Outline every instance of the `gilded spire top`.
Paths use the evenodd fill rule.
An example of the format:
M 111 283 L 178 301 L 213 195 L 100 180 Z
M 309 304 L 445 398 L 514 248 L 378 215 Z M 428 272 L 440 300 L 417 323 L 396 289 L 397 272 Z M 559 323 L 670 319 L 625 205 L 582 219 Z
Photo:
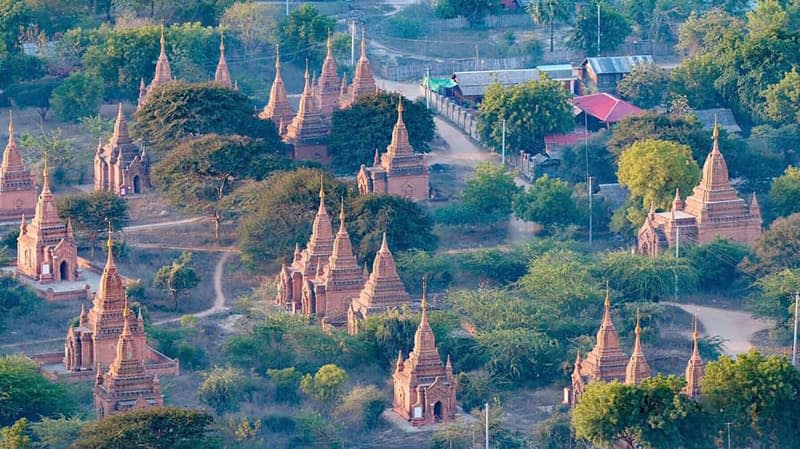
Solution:
M 339 216 L 340 220 L 340 229 L 344 229 L 345 224 L 345 220 L 344 201 L 343 196 L 341 197 L 340 208 L 340 212 Z
M 13 136 L 15 131 L 13 123 L 13 111 L 10 107 L 9 112 L 9 122 L 8 126 L 9 140 L 10 142 L 13 138 Z
M 276 44 L 276 60 L 275 64 L 276 72 L 279 72 L 281 67 L 280 56 L 280 45 L 278 44 Z
M 636 319 L 635 334 L 637 338 L 639 337 L 641 333 L 640 318 L 640 310 L 637 306 Z
M 322 173 L 320 176 L 320 186 L 319 197 L 322 203 L 323 200 L 324 201 L 325 196 L 324 187 L 324 179 Z

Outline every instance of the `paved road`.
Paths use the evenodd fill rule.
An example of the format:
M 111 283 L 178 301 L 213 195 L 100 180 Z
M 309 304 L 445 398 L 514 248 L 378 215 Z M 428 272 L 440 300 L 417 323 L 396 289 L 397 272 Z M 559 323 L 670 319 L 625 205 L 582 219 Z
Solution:
M 171 227 L 184 224 L 190 224 L 195 223 L 206 220 L 208 217 L 193 217 L 191 218 L 162 222 L 138 225 L 128 226 L 123 228 L 123 232 L 133 232 L 145 230 L 149 230 L 162 228 L 167 227 Z
M 704 335 L 719 336 L 724 340 L 724 349 L 727 354 L 734 355 L 746 352 L 753 347 L 750 341 L 755 333 L 771 327 L 772 323 L 768 320 L 753 318 L 750 313 L 743 311 L 737 311 L 698 305 L 666 302 L 662 304 L 678 307 L 697 316 L 704 329 Z

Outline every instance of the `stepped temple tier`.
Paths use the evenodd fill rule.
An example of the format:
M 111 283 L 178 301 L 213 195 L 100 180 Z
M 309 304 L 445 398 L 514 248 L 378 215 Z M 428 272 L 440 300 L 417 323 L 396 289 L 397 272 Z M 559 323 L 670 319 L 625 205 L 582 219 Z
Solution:
M 287 310 L 305 315 L 312 315 L 332 326 L 341 327 L 347 326 L 355 334 L 358 321 L 371 314 L 410 304 L 410 299 L 397 273 L 394 261 L 385 238 L 373 264 L 372 275 L 364 267 L 360 266 L 354 253 L 347 229 L 343 205 L 340 210 L 338 232 L 334 235 L 332 222 L 325 205 L 325 193 L 321 186 L 319 207 L 313 222 L 311 235 L 303 251 L 297 244 L 291 265 L 283 265 L 276 281 L 277 287 L 276 303 Z
M 93 393 L 96 410 L 98 420 L 116 413 L 164 405 L 162 397 L 159 378 L 145 369 L 144 358 L 142 354 L 143 334 L 139 337 L 135 336 L 131 328 L 131 320 L 126 297 L 122 312 L 123 326 L 117 340 L 113 359 L 107 371 L 103 375 L 101 365 L 97 362 L 97 374 Z M 143 323 L 140 316 L 137 321 L 137 326 L 143 333 Z
M 120 103 L 112 137 L 105 145 L 98 146 L 94 161 L 94 190 L 99 191 L 107 191 L 122 196 L 142 193 L 150 189 L 150 164 L 149 159 L 145 151 L 140 149 L 129 136 L 127 123 Z
M 715 123 L 713 134 L 713 146 L 705 161 L 702 172 L 702 178 L 698 186 L 694 187 L 692 194 L 683 202 L 677 190 L 670 212 L 656 212 L 652 207 L 643 225 L 638 232 L 638 252 L 645 255 L 656 256 L 669 247 L 673 247 L 678 244 L 707 244 L 719 236 L 735 242 L 751 245 L 761 234 L 762 219 L 759 205 L 754 193 L 748 207 L 731 185 L 725 160 L 718 146 L 719 131 Z
M 456 395 L 457 383 L 454 375 L 449 355 L 446 364 L 443 364 L 437 349 L 433 332 L 428 321 L 427 310 L 426 288 L 423 284 L 422 317 L 414 338 L 414 348 L 407 359 L 403 359 L 402 351 L 399 353 L 392 378 L 393 382 L 393 411 L 416 427 L 452 420 L 456 413 Z
M 271 88 L 267 104 L 259 114 L 259 118 L 273 121 L 284 141 L 294 147 L 290 155 L 294 160 L 312 160 L 326 164 L 330 163 L 327 147 L 332 115 L 336 110 L 348 107 L 359 98 L 378 93 L 376 82 L 366 54 L 366 45 L 365 36 L 362 32 L 361 51 L 352 84 L 348 85 L 345 76 L 339 77 L 333 53 L 333 45 L 330 36 L 327 42 L 327 51 L 319 79 L 311 78 L 306 67 L 305 84 L 296 114 L 288 101 L 288 96 L 281 75 L 281 64 L 279 51 L 277 52 L 275 65 L 276 75 Z
M 21 155 L 16 143 L 12 112 L 9 112 L 8 135 L 8 140 L 3 154 L 2 165 L 0 165 L 0 219 L 19 219 L 25 215 L 31 216 L 34 214 L 37 195 L 37 191 L 33 177 L 30 172 L 25 166 Z
M 21 221 L 18 242 L 16 271 L 18 275 L 24 276 L 42 284 L 66 281 L 74 281 L 79 279 L 77 256 L 77 245 L 70 219 L 65 225 L 61 220 L 52 194 L 50 190 L 47 163 L 43 172 L 43 187 L 36 204 L 33 219 L 28 223 L 23 215 Z
M 398 98 L 398 118 L 393 130 L 391 142 L 388 146 L 385 153 L 378 158 L 377 150 L 372 167 L 362 165 L 357 177 L 359 192 L 363 194 L 369 193 L 398 195 L 416 200 L 425 200 L 429 198 L 430 193 L 428 168 L 424 161 L 424 155 L 415 152 L 409 142 L 408 133 L 403 120 L 403 105 L 402 100 Z

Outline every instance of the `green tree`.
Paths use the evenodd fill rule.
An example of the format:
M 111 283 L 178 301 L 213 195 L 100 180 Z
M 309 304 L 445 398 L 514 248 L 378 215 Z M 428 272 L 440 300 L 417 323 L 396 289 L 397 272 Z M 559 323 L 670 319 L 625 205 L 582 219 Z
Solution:
M 714 448 L 713 440 L 705 431 L 708 421 L 699 404 L 681 393 L 685 381 L 674 376 L 648 378 L 639 386 L 622 384 L 618 382 L 605 383 L 599 382 L 589 384 L 571 415 L 576 437 L 588 441 L 597 446 L 610 447 L 622 441 L 627 449 L 633 449 L 639 446 L 649 448 L 669 449 L 688 448 Z
M 471 25 L 476 25 L 482 22 L 485 17 L 499 8 L 499 4 L 488 0 L 436 0 L 434 11 L 438 17 L 446 19 L 458 17 L 465 17 Z
M 102 81 L 92 76 L 82 72 L 74 72 L 61 84 L 52 91 L 52 95 L 50 99 L 50 103 L 57 117 L 63 121 L 76 121 L 82 117 L 89 116 L 97 114 L 103 98 L 104 88 Z
M 381 416 L 387 404 L 384 394 L 379 389 L 372 385 L 367 386 L 357 386 L 345 395 L 340 404 L 335 409 L 334 414 L 340 422 L 346 425 L 348 429 L 352 429 L 371 430 L 377 427 L 381 421 Z
M 279 369 L 267 369 L 267 375 L 275 385 L 274 396 L 276 401 L 288 403 L 295 403 L 298 399 L 298 390 L 302 376 L 294 367 Z
M 477 165 L 472 178 L 468 179 L 460 197 L 461 202 L 470 210 L 482 215 L 496 217 L 500 220 L 506 218 L 512 211 L 512 202 L 515 195 L 521 190 L 515 183 L 513 176 L 505 166 L 493 164 L 489 162 L 482 162 Z
M 493 331 L 482 332 L 476 337 L 479 349 L 486 360 L 486 367 L 493 379 L 500 382 L 504 381 L 535 386 L 548 384 L 561 375 L 560 364 L 565 355 L 564 350 L 559 341 L 543 333 L 528 329 L 501 329 Z
M 38 419 L 42 416 L 53 417 L 63 413 L 68 414 L 74 410 L 74 404 L 73 399 L 64 385 L 51 382 L 40 373 L 38 365 L 27 357 L 13 355 L 0 358 L 0 391 L 4 392 L 3 399 L 0 403 L 0 426 L 9 426 L 21 418 Z
M 233 35 L 241 42 L 245 52 L 245 57 L 248 58 L 265 48 L 274 37 L 271 30 L 275 30 L 277 26 L 277 5 L 266 5 L 255 3 L 240 3 L 236 2 L 229 6 L 225 11 L 220 22 L 221 26 L 231 30 Z
M 221 221 L 225 212 L 223 199 L 246 179 L 260 179 L 273 171 L 289 168 L 291 164 L 283 155 L 283 144 L 278 141 L 270 141 L 239 136 L 220 136 L 216 134 L 208 134 L 201 137 L 184 141 L 157 163 L 153 170 L 153 177 L 160 190 L 173 205 L 188 212 L 208 216 L 213 220 L 215 237 L 219 241 Z
M 650 108 L 662 105 L 665 101 L 670 83 L 669 72 L 653 64 L 638 64 L 619 82 L 617 87 L 619 92 L 623 98 L 635 104 L 644 108 Z
M 631 32 L 631 28 L 625 16 L 618 12 L 615 7 L 599 1 L 601 21 L 600 32 L 602 48 L 598 50 L 597 23 L 597 7 L 595 3 L 581 9 L 575 20 L 575 24 L 566 44 L 571 48 L 585 52 L 589 56 L 596 56 L 598 51 L 609 52 L 615 50 L 622 44 Z
M 292 60 L 301 61 L 306 59 L 311 61 L 314 66 L 318 65 L 323 60 L 325 48 L 323 44 L 336 25 L 334 20 L 322 14 L 311 5 L 304 4 L 293 11 L 278 24 L 278 39 L 286 55 L 291 55 Z
M 528 12 L 535 23 L 549 26 L 550 32 L 550 52 L 554 52 L 554 28 L 556 22 L 563 21 L 569 18 L 574 1 L 570 0 L 536 0 L 528 4 Z
M 371 166 L 376 152 L 383 153 L 391 141 L 394 126 L 398 119 L 397 105 L 398 97 L 385 93 L 379 93 L 374 95 L 358 98 L 354 104 L 347 108 L 334 111 L 329 142 L 329 151 L 335 171 L 352 175 L 363 165 Z M 408 132 L 409 142 L 416 152 L 424 153 L 430 151 L 429 143 L 434 137 L 435 127 L 432 114 L 421 101 L 414 102 L 401 97 L 403 104 L 403 121 Z
M 0 330 L 5 329 L 7 322 L 14 318 L 22 318 L 28 315 L 40 302 L 40 300 L 34 291 L 12 277 L 0 277 Z M 6 247 L 0 247 L 0 258 L 8 261 L 8 252 Z
M 800 290 L 800 269 L 785 269 L 761 277 L 753 284 L 751 293 L 747 299 L 754 316 L 775 320 L 779 329 L 784 329 L 788 338 L 794 314 L 794 301 L 793 294 Z
M 55 88 L 62 84 L 59 78 L 51 76 L 47 76 L 35 80 L 22 82 L 9 86 L 6 90 L 6 94 L 15 106 L 22 108 L 32 107 L 36 108 L 42 123 L 45 119 L 50 109 L 50 99 Z
M 643 39 L 651 40 L 658 43 L 673 40 L 673 35 L 671 25 L 683 21 L 692 12 L 703 6 L 701 2 L 696 0 L 645 0 L 641 1 L 625 0 L 621 4 L 623 13 L 632 19 L 638 27 Z
M 197 274 L 191 265 L 191 252 L 184 252 L 180 258 L 174 260 L 172 264 L 163 266 L 157 271 L 153 281 L 153 286 L 162 290 L 172 299 L 176 311 L 180 302 L 178 302 L 180 296 L 198 285 L 200 280 Z
M 210 371 L 203 373 L 203 381 L 198 390 L 198 395 L 201 402 L 214 409 L 217 415 L 220 416 L 229 411 L 237 411 L 243 396 L 243 386 L 245 383 L 245 377 L 239 368 L 227 367 L 215 367 Z
M 607 280 L 613 290 L 621 293 L 623 298 L 628 301 L 656 301 L 674 293 L 675 280 L 678 279 L 681 291 L 691 290 L 696 286 L 698 275 L 694 268 L 687 259 L 665 256 L 654 258 L 632 254 L 627 251 L 618 251 L 605 254 L 598 262 L 597 269 L 603 278 Z
M 787 216 L 800 211 L 800 169 L 789 166 L 781 177 L 773 178 L 769 195 L 771 208 L 774 214 L 781 216 Z
M 512 205 L 515 217 L 522 220 L 539 223 L 547 229 L 554 227 L 562 227 L 574 223 L 578 216 L 576 205 L 572 198 L 572 192 L 566 182 L 558 179 L 550 179 L 546 174 L 536 180 L 526 191 L 522 191 L 514 197 Z
M 505 88 L 498 83 L 491 84 L 485 92 L 483 101 L 480 106 L 477 129 L 482 141 L 497 150 L 501 148 L 503 121 L 506 121 L 506 143 L 508 153 L 523 150 L 533 153 L 543 150 L 544 136 L 554 133 L 567 131 L 574 126 L 570 93 L 559 82 L 545 78 L 535 81 L 530 81 Z
M 43 449 L 68 449 L 77 437 L 80 430 L 86 421 L 76 416 L 66 418 L 63 415 L 57 418 L 50 418 L 44 417 L 38 422 L 32 424 L 31 429 L 37 443 Z
M 714 241 L 703 245 L 691 245 L 686 248 L 686 256 L 698 276 L 697 284 L 699 288 L 710 290 L 724 290 L 736 285 L 743 273 L 737 267 L 750 252 L 749 247 L 717 237 Z
M 693 116 L 682 116 L 658 114 L 650 112 L 642 115 L 629 117 L 619 122 L 612 131 L 608 144 L 609 150 L 618 160 L 624 150 L 640 140 L 655 139 L 673 142 L 688 146 L 692 149 L 692 154 L 695 160 L 703 160 L 711 149 L 710 132 L 704 129 L 697 119 Z M 734 153 L 733 149 L 735 145 L 724 130 L 720 130 L 719 146 L 721 151 L 726 155 L 726 160 Z
M 667 208 L 670 204 L 678 187 L 682 192 L 690 192 L 700 179 L 700 169 L 692 156 L 691 149 L 687 146 L 664 140 L 647 139 L 633 144 L 623 151 L 620 157 L 618 173 L 619 182 L 629 190 L 632 198 L 639 199 L 645 208 L 653 205 L 658 208 Z
M 786 268 L 800 268 L 800 213 L 796 213 L 787 217 L 779 218 L 772 223 L 768 231 L 764 232 L 757 240 L 753 246 L 753 260 L 742 263 L 744 269 L 750 273 L 763 274 L 779 271 Z
M 32 440 L 30 436 L 29 421 L 25 418 L 21 418 L 9 427 L 0 428 L 0 448 L 5 449 L 32 449 Z
M 731 423 L 731 438 L 734 447 L 746 447 L 756 445 L 762 445 L 766 447 L 792 447 L 800 443 L 800 439 L 796 431 L 800 418 L 800 410 L 795 406 L 800 390 L 800 373 L 785 356 L 765 356 L 752 349 L 749 353 L 737 355 L 735 360 L 723 355 L 719 360 L 708 364 L 701 385 L 704 407 L 711 412 L 719 429 L 723 429 L 726 423 Z
M 260 120 L 254 116 L 252 106 L 248 98 L 240 92 L 225 88 L 212 83 L 192 84 L 177 81 L 160 87 L 154 90 L 145 104 L 136 112 L 135 121 L 131 129 L 135 136 L 146 141 L 157 155 L 175 147 L 182 140 L 207 134 L 238 135 L 255 139 L 263 139 L 273 150 L 277 150 L 280 141 L 274 124 L 270 121 Z
M 307 374 L 301 379 L 300 387 L 303 392 L 318 401 L 324 408 L 329 409 L 339 400 L 343 393 L 343 389 L 347 376 L 346 371 L 333 364 L 328 364 L 321 367 L 314 375 Z
M 763 95 L 766 101 L 765 112 L 768 119 L 780 124 L 796 123 L 800 124 L 800 75 L 797 71 L 797 67 L 793 67 L 791 71 L 787 72 L 781 81 L 768 87 L 765 91 Z
M 111 119 L 105 119 L 99 115 L 94 116 L 82 117 L 80 120 L 81 125 L 85 131 L 89 133 L 93 138 L 93 140 L 104 140 L 112 134 L 114 128 L 115 120 Z
M 671 73 L 671 93 L 684 96 L 688 99 L 688 105 L 695 109 L 705 109 L 718 107 L 727 104 L 717 89 L 715 82 L 721 76 L 722 70 L 715 55 L 711 54 L 703 54 L 694 57 L 685 59 L 681 64 L 673 69 Z
M 517 247 L 510 250 L 494 249 L 481 249 L 464 253 L 459 259 L 460 268 L 471 275 L 480 285 L 507 285 L 515 282 L 527 272 L 529 257 L 526 253 Z
M 323 179 L 327 210 L 334 215 L 339 206 L 340 198 L 356 195 L 351 187 L 318 170 L 302 168 L 289 172 L 277 172 L 262 182 L 242 187 L 233 198 L 240 204 L 235 209 L 242 211 L 243 218 L 238 227 L 239 241 L 243 261 L 253 267 L 262 266 L 265 261 L 285 261 L 292 256 L 295 244 L 306 242 L 311 232 L 311 226 L 319 206 L 320 179 Z
M 400 252 L 416 249 L 428 251 L 436 250 L 439 241 L 433 231 L 433 221 L 427 211 L 417 203 L 406 198 L 392 195 L 359 195 L 353 199 L 348 208 L 353 212 L 347 214 L 346 223 L 356 254 L 360 260 L 369 261 L 378 250 L 381 244 L 383 232 L 387 234 L 387 240 L 391 251 Z
M 86 237 L 91 244 L 92 257 L 98 241 L 106 232 L 110 226 L 114 229 L 121 230 L 127 222 L 128 218 L 127 202 L 122 198 L 111 192 L 91 192 L 93 193 L 56 197 L 56 204 L 60 217 L 64 220 L 71 218 L 74 229 L 78 234 Z
M 699 54 L 716 53 L 720 46 L 733 36 L 740 39 L 744 37 L 745 25 L 739 18 L 735 18 L 721 8 L 713 8 L 700 15 L 692 13 L 680 27 L 679 34 L 679 41 L 676 48 L 692 59 Z M 688 59 L 684 63 L 692 60 Z
M 89 422 L 81 430 L 71 449 L 139 449 L 144 447 L 182 449 L 211 449 L 220 446 L 209 434 L 214 418 L 203 412 L 172 407 L 157 407 L 143 410 L 137 410 L 126 413 L 112 415 L 101 420 Z

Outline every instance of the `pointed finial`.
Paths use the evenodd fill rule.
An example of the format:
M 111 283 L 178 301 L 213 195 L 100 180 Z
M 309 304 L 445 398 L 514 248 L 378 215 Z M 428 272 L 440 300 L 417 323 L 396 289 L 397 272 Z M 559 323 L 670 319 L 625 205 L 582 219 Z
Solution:
M 611 304 L 610 293 L 609 281 L 607 279 L 605 282 L 605 293 L 606 291 L 605 297 L 604 306 L 606 309 L 610 309 Z
M 219 48 L 221 52 L 224 52 L 225 48 L 224 43 L 224 30 L 220 25 L 220 46 Z
M 107 245 L 109 252 L 112 250 L 113 246 L 113 230 L 111 221 L 107 219 L 107 230 L 108 234 Z
M 278 44 L 276 44 L 276 60 L 275 64 L 276 70 L 280 70 L 281 66 L 280 55 L 280 45 Z
M 309 62 L 307 58 L 306 57 L 305 64 L 305 74 L 304 76 L 306 83 L 307 84 L 309 80 Z
M 423 275 L 422 280 L 422 298 L 421 307 L 423 315 L 424 316 L 426 316 L 428 304 L 427 299 L 427 279 Z
M 699 335 L 697 325 L 697 313 L 693 314 L 693 334 L 692 334 L 695 345 L 697 345 L 697 343 L 699 339 Z
M 714 118 L 713 132 L 712 136 L 714 140 L 717 140 L 719 137 L 719 132 L 717 119 L 717 115 L 715 113 Z
M 680 188 L 678 187 L 676 187 L 675 197 L 674 200 L 676 201 L 680 201 L 681 197 L 680 196 Z
M 640 310 L 637 306 L 636 319 L 635 336 L 639 337 L 641 332 L 640 321 Z
M 397 108 L 398 114 L 401 118 L 404 110 L 404 108 L 402 99 L 402 95 L 401 95 L 399 96 L 398 97 L 398 106 Z
M 163 21 L 161 22 L 160 37 L 160 43 L 162 52 L 164 51 L 165 45 L 165 30 Z
M 143 308 L 139 307 L 137 317 L 138 321 L 143 321 L 142 309 Z
M 14 129 L 13 120 L 13 111 L 10 107 L 9 110 L 9 122 L 8 127 L 9 139 L 12 139 L 15 131 Z
M 365 27 L 362 27 L 362 31 L 361 48 L 361 56 L 364 57 L 365 55 L 366 48 L 365 37 L 366 34 Z
M 387 235 L 388 234 L 384 231 L 382 235 L 382 241 L 381 246 L 379 252 L 384 253 L 388 253 Z M 425 286 L 425 280 L 423 277 L 423 286 Z
M 322 174 L 320 174 L 320 189 L 319 196 L 321 201 L 323 201 L 325 197 L 324 186 L 324 178 Z
M 339 216 L 340 220 L 340 227 L 344 227 L 345 219 L 344 202 L 343 195 L 340 200 L 341 200 L 340 205 L 340 212 Z
M 333 44 L 332 41 L 332 31 L 330 30 L 329 29 L 327 41 L 326 45 L 329 53 L 332 51 Z

